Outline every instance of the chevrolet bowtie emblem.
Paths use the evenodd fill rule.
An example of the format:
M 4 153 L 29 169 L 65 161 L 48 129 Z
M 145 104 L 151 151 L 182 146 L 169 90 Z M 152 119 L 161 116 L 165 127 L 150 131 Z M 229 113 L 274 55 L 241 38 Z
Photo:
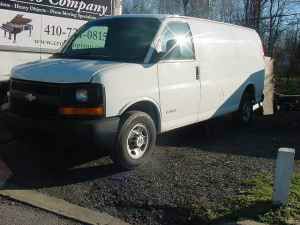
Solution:
M 36 100 L 37 98 L 37 97 L 31 94 L 27 94 L 26 96 L 25 94 L 25 99 L 30 102 L 32 102 Z

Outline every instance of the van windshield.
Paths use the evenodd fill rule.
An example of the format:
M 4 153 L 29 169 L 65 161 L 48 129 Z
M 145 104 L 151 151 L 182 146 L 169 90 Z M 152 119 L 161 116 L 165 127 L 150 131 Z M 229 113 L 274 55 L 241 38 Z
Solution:
M 97 59 L 126 62 L 130 62 L 143 63 L 149 48 L 160 25 L 160 20 L 153 18 L 115 18 L 111 19 L 102 19 L 90 22 L 83 26 L 69 41 L 62 50 L 62 52 L 57 54 L 56 57 L 73 58 Z

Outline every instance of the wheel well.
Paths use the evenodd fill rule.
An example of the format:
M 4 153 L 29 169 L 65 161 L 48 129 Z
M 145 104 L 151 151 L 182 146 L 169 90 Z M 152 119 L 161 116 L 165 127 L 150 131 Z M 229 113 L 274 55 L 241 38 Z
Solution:
M 152 102 L 146 101 L 143 101 L 136 103 L 129 107 L 124 113 L 128 112 L 129 111 L 141 111 L 148 114 L 153 120 L 156 126 L 158 132 L 160 132 L 161 128 L 160 112 L 159 111 L 156 106 Z
M 246 88 L 244 92 L 245 95 L 246 93 L 250 95 L 253 101 L 257 100 L 256 99 L 255 94 L 255 86 L 253 84 L 249 84 Z

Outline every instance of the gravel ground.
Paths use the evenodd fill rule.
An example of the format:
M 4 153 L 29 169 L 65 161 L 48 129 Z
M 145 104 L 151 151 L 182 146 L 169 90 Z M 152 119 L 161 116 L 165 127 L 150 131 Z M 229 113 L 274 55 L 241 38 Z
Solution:
M 279 147 L 293 147 L 300 150 L 299 130 L 300 126 L 300 113 L 296 112 L 278 114 L 276 117 L 259 117 L 251 127 L 241 128 L 232 124 L 230 118 L 223 118 L 181 129 L 161 136 L 151 161 L 142 167 L 134 171 L 120 171 L 114 168 L 109 158 L 102 154 L 103 150 L 94 148 L 83 143 L 72 148 L 68 147 L 60 148 L 47 138 L 38 141 L 32 138 L 20 138 L 16 141 L 0 146 L 3 152 L 2 156 L 15 174 L 10 183 L 23 188 L 35 189 L 66 200 L 79 205 L 100 210 L 125 220 L 131 224 L 142 225 L 205 224 L 206 215 L 196 221 L 190 217 L 192 208 L 216 210 L 222 210 L 227 199 L 236 196 L 244 189 L 242 181 L 255 176 L 260 173 L 273 173 L 276 154 Z M 296 161 L 296 170 L 300 172 L 300 162 Z M 300 160 L 298 153 L 296 160 Z
M 80 223 L 74 222 L 44 211 L 39 210 L 13 201 L 6 199 L 0 197 L 0 225 L 80 225 Z

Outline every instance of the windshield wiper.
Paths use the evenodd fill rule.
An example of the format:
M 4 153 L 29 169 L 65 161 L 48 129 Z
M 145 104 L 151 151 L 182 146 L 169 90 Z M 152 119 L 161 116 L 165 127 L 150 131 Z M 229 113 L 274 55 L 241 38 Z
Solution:
M 64 55 L 64 53 L 58 52 L 57 52 L 53 54 L 52 55 L 50 58 L 57 58 L 65 56 Z
M 140 56 L 128 58 L 116 57 L 111 56 L 113 55 L 104 55 L 90 52 L 84 53 L 63 53 L 59 52 L 61 53 L 56 53 L 51 57 L 56 58 L 84 58 L 101 59 L 107 59 L 119 61 L 128 62 L 138 62 L 142 61 L 143 57 Z
M 90 52 L 92 53 L 77 53 L 73 54 L 75 53 L 71 54 L 73 53 L 69 54 L 65 54 L 68 58 L 68 56 L 74 58 L 78 57 L 82 58 L 80 57 L 85 58 L 94 58 L 92 59 L 97 58 L 95 59 L 102 58 L 109 58 L 113 57 L 111 55 L 107 55 L 97 54 Z

